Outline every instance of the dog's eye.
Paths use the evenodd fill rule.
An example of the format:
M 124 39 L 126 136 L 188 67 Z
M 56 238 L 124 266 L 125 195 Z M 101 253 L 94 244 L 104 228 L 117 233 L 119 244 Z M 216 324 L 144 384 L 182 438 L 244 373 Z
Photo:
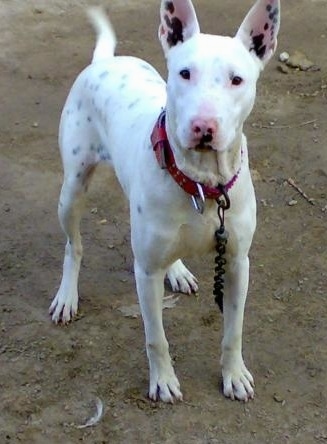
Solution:
M 190 80 L 191 75 L 190 70 L 186 69 L 182 69 L 184 70 L 181 70 L 179 74 L 180 74 L 181 77 L 185 80 Z
M 232 85 L 236 86 L 240 85 L 243 81 L 243 79 L 241 77 L 237 76 L 233 76 L 231 80 L 232 81 Z

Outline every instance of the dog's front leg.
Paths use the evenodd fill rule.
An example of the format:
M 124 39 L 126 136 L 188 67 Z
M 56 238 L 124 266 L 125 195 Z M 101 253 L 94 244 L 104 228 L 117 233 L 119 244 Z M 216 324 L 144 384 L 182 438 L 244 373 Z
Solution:
M 221 362 L 222 366 L 223 386 L 224 396 L 245 401 L 254 397 L 254 392 L 253 388 L 254 382 L 252 376 L 245 366 L 242 355 L 242 337 L 244 310 L 248 287 L 249 277 L 249 260 L 247 256 L 239 257 L 228 257 L 225 280 L 224 311 L 224 334 L 222 344 L 222 355 Z
M 179 382 L 174 371 L 169 353 L 169 346 L 164 332 L 162 316 L 162 303 L 164 292 L 164 282 L 165 270 L 161 270 L 149 273 L 140 266 L 135 259 L 135 276 L 138 296 L 142 314 L 145 331 L 147 356 L 149 361 L 150 378 L 149 389 L 149 397 L 154 400 L 160 399 L 165 402 L 169 402 L 173 403 L 174 399 L 182 400 Z

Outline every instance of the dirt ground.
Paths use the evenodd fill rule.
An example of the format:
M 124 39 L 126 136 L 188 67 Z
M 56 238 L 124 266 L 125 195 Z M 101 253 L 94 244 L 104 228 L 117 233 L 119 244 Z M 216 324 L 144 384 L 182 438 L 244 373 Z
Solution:
M 57 203 L 62 177 L 61 163 L 57 146 L 57 129 L 61 109 L 70 86 L 78 72 L 89 63 L 95 37 L 84 16 L 85 0 L 0 0 L 0 221 L 0 443 L 151 443 L 156 444 L 223 443 L 327 443 L 327 306 L 326 302 L 327 252 L 326 245 L 327 123 L 327 43 L 326 0 L 290 0 L 283 2 L 282 21 L 278 52 L 301 50 L 321 69 L 307 72 L 297 70 L 281 73 L 277 55 L 260 79 L 256 106 L 246 125 L 258 204 L 258 226 L 251 254 L 251 283 L 245 318 L 244 351 L 246 362 L 256 378 L 256 398 L 247 404 L 228 401 L 222 396 L 219 363 L 222 318 L 212 298 L 213 258 L 207 257 L 187 263 L 200 280 L 200 293 L 196 296 L 180 296 L 175 308 L 165 311 L 165 325 L 185 401 L 174 405 L 151 402 L 146 398 L 148 373 L 141 318 L 124 317 L 119 309 L 136 303 L 127 204 L 115 179 L 104 169 L 94 181 L 82 227 L 85 251 L 80 282 L 80 316 L 68 327 L 53 326 L 48 315 L 48 306 L 59 285 L 65 240 L 57 222 Z M 107 2 L 119 39 L 118 53 L 145 57 L 165 75 L 164 59 L 156 37 L 159 1 L 113 0 Z M 251 0 L 219 2 L 194 0 L 203 32 L 233 34 L 250 6 Z M 96 397 L 104 402 L 104 416 L 96 427 L 77 429 L 94 413 Z M 315 201 L 309 203 L 286 181 L 290 177 Z

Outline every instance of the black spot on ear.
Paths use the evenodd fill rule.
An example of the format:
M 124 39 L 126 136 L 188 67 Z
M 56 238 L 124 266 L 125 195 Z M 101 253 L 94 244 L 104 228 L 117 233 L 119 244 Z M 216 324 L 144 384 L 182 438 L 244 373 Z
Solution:
M 265 31 L 268 30 L 269 26 L 269 24 L 267 23 L 265 23 L 264 28 Z
M 269 13 L 271 11 L 272 7 L 271 5 L 267 5 L 266 9 Z
M 175 9 L 174 5 L 172 1 L 167 1 L 165 4 L 165 9 L 172 14 L 174 13 Z
M 263 44 L 264 36 L 264 34 L 260 34 L 258 35 L 252 37 L 252 42 L 253 46 L 250 49 L 250 51 L 254 51 L 259 58 L 262 59 L 264 56 L 266 52 L 266 45 Z
M 171 31 L 172 32 L 168 32 L 167 41 L 167 42 L 170 47 L 175 46 L 178 42 L 182 42 L 184 41 L 183 32 L 183 26 L 181 20 L 176 17 L 174 17 L 170 20 L 167 14 L 164 18 L 165 19 L 167 26 Z
M 269 18 L 271 20 L 275 20 L 277 24 L 277 18 L 279 11 L 280 10 L 276 7 L 271 13 L 270 11 Z

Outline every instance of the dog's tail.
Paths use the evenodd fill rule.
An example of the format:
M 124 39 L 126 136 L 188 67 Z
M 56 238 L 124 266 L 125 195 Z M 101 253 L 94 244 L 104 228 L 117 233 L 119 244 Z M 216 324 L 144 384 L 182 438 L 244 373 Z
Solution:
M 116 45 L 116 36 L 110 21 L 105 12 L 103 8 L 99 7 L 92 7 L 87 10 L 88 17 L 96 32 L 97 36 L 97 40 L 94 52 L 93 54 L 92 63 L 101 61 L 113 57 Z

